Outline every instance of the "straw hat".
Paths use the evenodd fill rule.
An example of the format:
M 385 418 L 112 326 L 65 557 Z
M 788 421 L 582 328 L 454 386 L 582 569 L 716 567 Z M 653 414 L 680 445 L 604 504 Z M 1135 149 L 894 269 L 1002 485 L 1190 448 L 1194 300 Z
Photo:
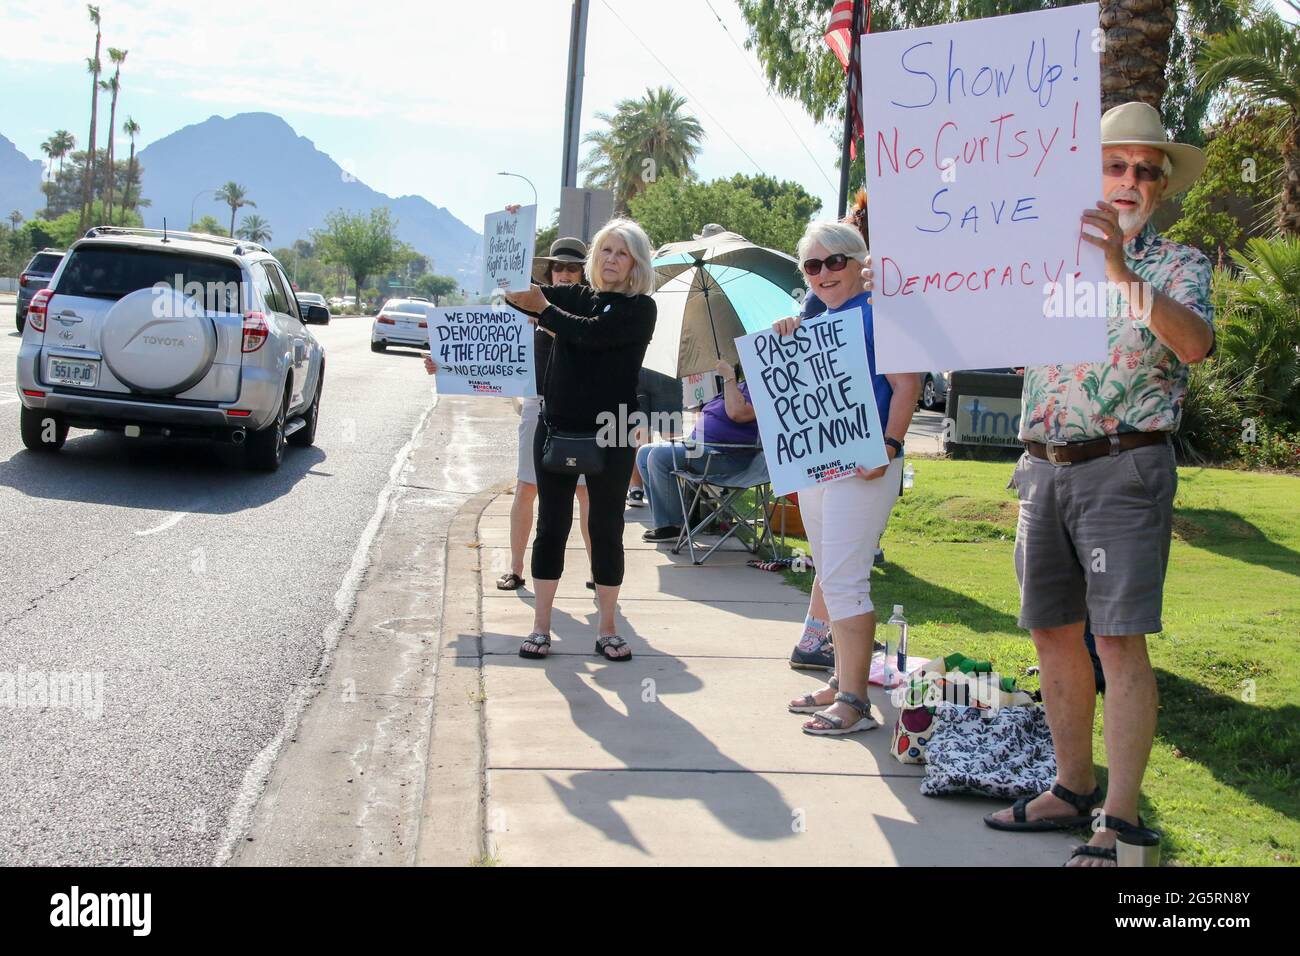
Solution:
M 556 261 L 585 263 L 588 253 L 587 245 L 581 240 L 573 237 L 560 237 L 551 244 L 549 257 L 534 257 L 534 280 L 544 284 L 549 283 L 549 272 L 551 264 Z
M 1201 150 L 1191 145 L 1170 142 L 1158 111 L 1146 103 L 1130 102 L 1107 110 L 1101 119 L 1101 146 L 1144 146 L 1161 150 L 1168 158 L 1172 167 L 1169 173 L 1163 199 L 1188 189 L 1205 169 L 1206 159 Z

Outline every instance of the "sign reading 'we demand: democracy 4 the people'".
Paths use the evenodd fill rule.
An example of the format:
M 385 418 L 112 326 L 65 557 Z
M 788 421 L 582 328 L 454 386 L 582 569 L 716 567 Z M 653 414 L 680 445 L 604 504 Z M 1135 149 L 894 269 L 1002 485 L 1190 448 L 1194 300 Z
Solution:
M 509 307 L 466 306 L 430 309 L 428 327 L 431 354 L 438 363 L 437 387 L 439 394 L 523 397 L 535 395 L 533 328 L 527 316 Z
M 1103 360 L 1106 347 L 1105 321 L 1101 309 L 1060 318 L 1059 298 L 1049 306 L 1053 289 L 1105 282 L 1102 251 L 1080 239 L 1080 214 L 1101 199 L 1099 52 L 1103 43 L 1096 3 L 913 30 L 864 35 L 862 41 L 864 142 L 875 286 L 873 299 L 878 373 L 962 369 Z
M 862 312 L 858 309 L 819 315 L 802 323 L 791 336 L 781 336 L 771 331 L 757 332 L 735 339 L 757 419 L 773 491 L 777 496 L 852 476 L 856 467 L 871 469 L 889 462 L 868 367 Z

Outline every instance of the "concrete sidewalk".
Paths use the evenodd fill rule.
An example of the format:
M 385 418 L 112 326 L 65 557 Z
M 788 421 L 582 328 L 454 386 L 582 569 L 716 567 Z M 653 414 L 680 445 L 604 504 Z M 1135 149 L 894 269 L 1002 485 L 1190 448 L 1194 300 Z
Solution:
M 924 768 L 899 764 L 888 754 L 895 713 L 878 687 L 871 699 L 882 726 L 868 734 L 816 739 L 800 732 L 802 717 L 787 713 L 786 700 L 820 686 L 818 674 L 791 670 L 785 662 L 802 626 L 808 598 L 776 574 L 747 568 L 745 551 L 719 552 L 702 568 L 640 539 L 649 510 L 628 511 L 626 580 L 620 599 L 621 633 L 633 646 L 633 661 L 613 664 L 593 655 L 596 619 L 593 595 L 583 586 L 589 568 L 575 527 L 556 606 L 552 653 L 545 663 L 518 658 L 519 640 L 531 630 L 532 591 L 499 592 L 493 583 L 508 567 L 509 494 L 490 501 L 478 522 L 481 636 L 462 631 L 441 647 L 442 669 L 482 667 L 483 818 L 487 856 L 506 865 L 652 864 L 657 865 L 1052 865 L 1064 863 L 1076 836 L 1003 834 L 985 828 L 979 817 L 1003 802 L 921 796 L 918 787 Z

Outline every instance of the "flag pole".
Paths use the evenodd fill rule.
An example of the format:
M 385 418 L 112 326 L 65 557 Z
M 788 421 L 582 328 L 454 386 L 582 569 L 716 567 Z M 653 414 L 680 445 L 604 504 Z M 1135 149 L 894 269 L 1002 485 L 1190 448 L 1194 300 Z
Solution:
M 837 219 L 843 219 L 847 211 L 850 167 L 851 162 L 850 151 L 853 135 L 851 102 L 852 66 L 854 59 L 850 48 L 850 68 L 846 71 L 845 94 L 845 114 L 842 141 Z M 859 24 L 862 0 L 854 0 L 852 16 L 850 23 L 850 36 L 851 44 L 856 45 L 861 41 L 854 28 Z

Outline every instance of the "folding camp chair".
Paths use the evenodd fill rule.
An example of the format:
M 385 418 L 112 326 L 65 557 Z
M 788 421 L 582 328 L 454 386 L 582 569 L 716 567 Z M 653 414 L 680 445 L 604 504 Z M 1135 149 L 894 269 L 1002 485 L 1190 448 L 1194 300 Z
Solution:
M 693 564 L 700 565 L 733 536 L 755 555 L 766 545 L 775 561 L 779 555 L 770 524 L 774 503 L 765 459 L 760 445 L 722 444 L 709 443 L 703 450 L 703 468 L 698 471 L 675 469 L 670 473 L 676 478 L 684 522 L 672 553 L 680 554 L 684 546 L 689 549 Z M 743 451 L 753 452 L 747 465 L 738 474 L 728 475 L 718 471 L 719 458 Z M 731 523 L 707 551 L 695 540 L 724 519 Z M 748 508 L 742 498 L 749 490 L 754 493 L 753 506 Z

